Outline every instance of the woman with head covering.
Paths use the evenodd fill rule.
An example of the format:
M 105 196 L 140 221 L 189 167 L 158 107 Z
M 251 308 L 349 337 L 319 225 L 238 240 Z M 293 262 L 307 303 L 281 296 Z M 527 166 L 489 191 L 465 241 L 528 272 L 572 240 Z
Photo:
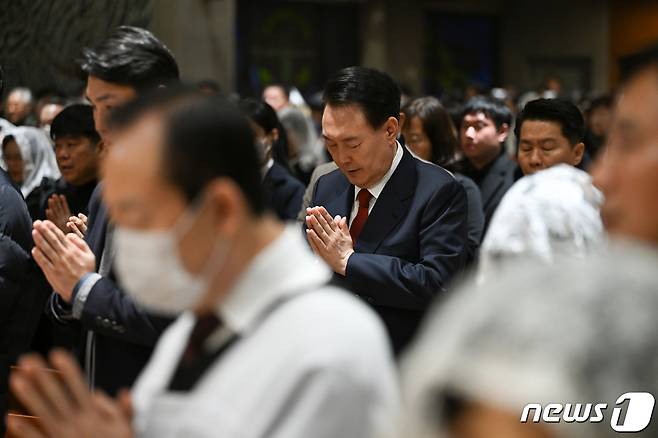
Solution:
M 449 115 L 438 99 L 431 97 L 421 97 L 411 101 L 401 109 L 406 118 L 402 130 L 406 145 L 413 154 L 421 159 L 438 165 L 450 171 L 465 189 L 468 203 L 468 263 L 476 259 L 477 251 L 481 240 L 484 227 L 484 215 L 479 188 L 470 178 L 455 172 L 455 164 L 458 147 L 457 132 Z
M 605 234 L 599 211 L 604 196 L 592 184 L 590 176 L 585 172 L 569 165 L 558 165 L 542 171 L 522 178 L 506 193 L 493 216 L 486 235 L 482 243 L 478 271 L 478 280 L 482 283 L 495 275 L 502 264 L 513 263 L 526 258 L 532 258 L 543 263 L 553 263 L 565 257 L 583 258 L 587 254 L 601 247 L 605 240 Z
M 655 274 L 658 258 L 655 248 L 630 246 L 626 244 L 581 260 L 563 260 L 549 267 L 529 258 L 508 266 L 484 287 L 471 283 L 461 288 L 431 314 L 417 342 L 403 363 L 403 389 L 405 404 L 400 436 L 420 438 L 499 438 L 609 438 L 621 436 L 617 431 L 642 432 L 636 436 L 658 437 L 658 421 L 650 422 L 658 387 L 658 282 Z M 628 396 L 629 391 L 644 394 Z
M 31 215 L 36 214 L 39 208 L 38 189 L 42 183 L 52 182 L 60 177 L 52 144 L 50 140 L 41 129 L 29 127 L 17 127 L 6 134 L 2 141 L 2 148 L 4 161 L 11 179 L 20 189 L 27 203 Z

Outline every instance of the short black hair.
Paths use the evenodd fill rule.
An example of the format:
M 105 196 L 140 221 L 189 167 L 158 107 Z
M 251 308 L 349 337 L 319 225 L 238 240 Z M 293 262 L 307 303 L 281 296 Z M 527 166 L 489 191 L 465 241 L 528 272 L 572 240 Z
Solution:
M 501 129 L 503 125 L 511 125 L 512 119 L 512 114 L 510 110 L 503 101 L 491 97 L 481 96 L 475 96 L 468 101 L 464 107 L 461 115 L 460 126 L 466 115 L 469 115 L 481 113 L 485 115 L 485 117 L 491 119 L 499 130 Z
M 248 120 L 235 105 L 220 97 L 203 95 L 198 89 L 187 87 L 163 88 L 142 94 L 136 99 L 110 113 L 110 122 L 114 129 L 122 129 L 136 123 L 143 115 L 154 112 L 163 116 L 164 142 L 162 154 L 163 175 L 175 186 L 179 188 L 190 202 L 198 199 L 206 185 L 215 178 L 225 177 L 231 179 L 241 190 L 253 214 L 260 215 L 266 210 L 261 182 L 260 165 L 254 142 L 254 136 Z
M 83 59 L 81 63 L 81 68 L 84 73 L 98 78 L 107 82 L 130 86 L 138 90 L 142 90 L 178 82 L 179 78 L 179 70 L 175 58 L 168 48 L 150 32 L 141 28 L 129 26 L 120 26 L 107 38 L 93 48 L 83 48 Z
M 243 113 L 257 124 L 267 133 L 271 132 L 274 129 L 279 127 L 279 120 L 276 113 L 272 107 L 264 101 L 251 98 L 246 98 L 239 102 L 239 106 Z
M 100 137 L 95 128 L 93 114 L 93 110 L 91 106 L 84 104 L 74 104 L 64 108 L 52 121 L 50 131 L 51 138 L 55 141 L 60 138 L 67 137 L 85 137 L 90 139 L 94 146 L 100 141 Z
M 517 116 L 515 130 L 515 134 L 518 142 L 520 138 L 521 127 L 526 120 L 546 121 L 558 123 L 561 127 L 561 131 L 563 136 L 568 139 L 569 143 L 573 146 L 583 141 L 585 130 L 584 118 L 576 105 L 569 101 L 564 99 L 544 99 L 542 98 L 528 102 Z
M 622 57 L 619 64 L 622 78 L 625 81 L 639 71 L 652 66 L 658 68 L 658 44 L 654 44 L 646 48 L 626 56 Z
M 398 84 L 387 74 L 371 68 L 356 66 L 340 69 L 326 84 L 323 95 L 323 104 L 337 107 L 351 105 L 358 105 L 364 113 L 369 124 L 374 128 L 378 128 L 391 117 L 399 119 L 401 93 Z

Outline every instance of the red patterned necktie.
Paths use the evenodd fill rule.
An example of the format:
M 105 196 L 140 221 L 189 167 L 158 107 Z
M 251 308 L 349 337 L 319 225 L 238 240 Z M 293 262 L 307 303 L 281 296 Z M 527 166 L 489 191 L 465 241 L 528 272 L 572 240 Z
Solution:
M 362 230 L 368 218 L 368 211 L 370 199 L 374 196 L 366 189 L 361 189 L 357 195 L 358 205 L 358 209 L 357 214 L 352 222 L 350 229 L 350 234 L 352 238 L 353 245 L 355 245 Z

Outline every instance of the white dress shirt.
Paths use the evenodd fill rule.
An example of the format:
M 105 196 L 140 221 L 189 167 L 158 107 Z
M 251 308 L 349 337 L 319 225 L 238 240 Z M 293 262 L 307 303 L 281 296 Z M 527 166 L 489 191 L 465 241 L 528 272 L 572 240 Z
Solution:
M 184 314 L 162 336 L 149 363 L 136 383 L 133 392 L 136 437 L 302 438 L 359 437 L 378 436 L 393 425 L 398 409 L 397 384 L 391 355 L 383 326 L 369 308 L 342 290 L 326 284 L 331 275 L 329 269 L 311 254 L 297 226 L 291 226 L 257 256 L 218 308 L 218 314 L 229 329 L 240 337 L 205 372 L 195 386 L 188 392 L 171 392 L 168 387 L 196 320 L 191 313 Z M 283 302 L 270 311 L 272 304 Z
M 376 183 L 370 187 L 366 188 L 370 192 L 372 196 L 369 203 L 368 210 L 369 215 L 387 183 L 401 161 L 403 154 L 402 146 L 396 140 L 396 152 L 390 167 L 386 174 Z M 348 225 L 351 226 L 352 222 L 357 215 L 359 204 L 357 197 L 362 188 L 355 186 L 354 199 Z

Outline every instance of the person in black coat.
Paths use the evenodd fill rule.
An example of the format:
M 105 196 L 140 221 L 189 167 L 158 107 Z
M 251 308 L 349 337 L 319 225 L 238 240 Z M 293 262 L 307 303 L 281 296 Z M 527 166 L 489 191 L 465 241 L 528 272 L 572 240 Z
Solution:
M 249 118 L 254 132 L 261 161 L 264 191 L 266 199 L 266 205 L 282 220 L 295 220 L 301 206 L 305 188 L 300 181 L 293 177 L 282 163 L 278 163 L 272 156 L 273 146 L 279 139 L 278 119 L 276 113 L 267 103 L 253 99 L 244 99 L 240 105 L 242 110 Z
M 132 300 L 117 283 L 114 273 L 114 252 L 111 245 L 113 230 L 101 198 L 102 182 L 92 194 L 89 205 L 89 220 L 85 242 L 80 237 L 86 229 L 82 223 L 72 220 L 69 226 L 78 232 L 66 235 L 50 221 L 38 221 L 34 223 L 36 248 L 33 255 L 56 293 L 52 295 L 49 308 L 53 317 L 63 324 L 80 325 L 83 332 L 83 343 L 80 356 L 91 387 L 101 389 L 114 396 L 119 389 L 130 387 L 148 360 L 160 335 L 173 319 L 156 317 L 146 312 Z M 94 107 L 95 126 L 105 146 L 110 145 L 113 139 L 108 119 L 112 109 L 132 101 L 139 93 L 178 82 L 180 74 L 175 59 L 167 47 L 147 30 L 122 25 L 115 32 L 93 49 L 85 49 L 82 69 L 87 75 L 86 95 Z M 56 238 L 61 244 L 46 256 L 51 241 Z
M 7 407 L 9 367 L 14 364 L 18 356 L 27 350 L 40 313 L 38 303 L 38 297 L 34 296 L 32 282 L 36 269 L 30 256 L 30 251 L 33 245 L 31 234 L 32 223 L 24 199 L 5 171 L 0 168 L 0 292 L 2 296 L 0 308 L 0 416 L 0 436 L 4 436 L 4 421 Z
M 514 183 L 517 165 L 507 154 L 503 144 L 508 135 L 513 115 L 503 102 L 490 98 L 479 96 L 469 100 L 462 113 L 459 133 L 460 147 L 464 158 L 458 163 L 457 167 L 460 172 L 473 180 L 479 186 L 485 217 L 485 233 L 491 219 L 503 196 Z

